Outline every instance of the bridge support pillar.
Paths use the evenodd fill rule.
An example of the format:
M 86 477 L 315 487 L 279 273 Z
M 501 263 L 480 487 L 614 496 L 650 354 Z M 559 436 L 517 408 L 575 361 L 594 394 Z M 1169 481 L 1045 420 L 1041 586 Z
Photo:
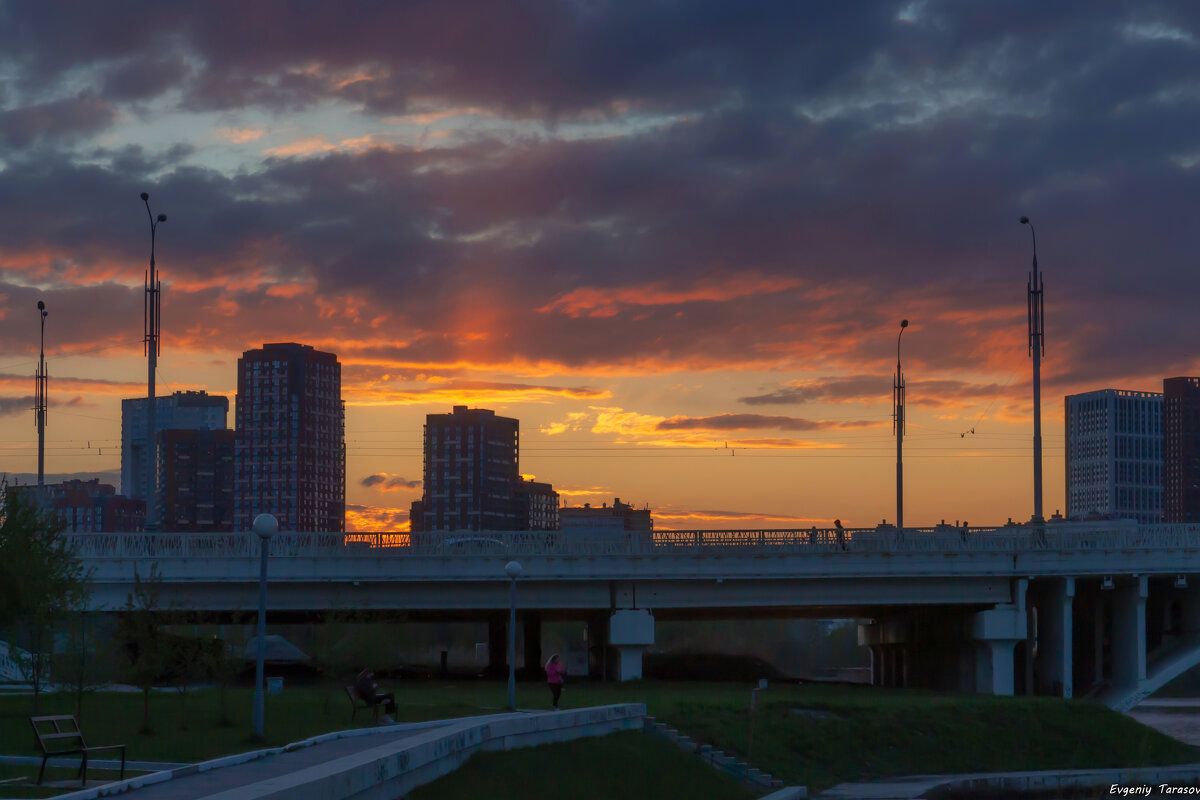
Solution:
M 975 691 L 979 693 L 1010 696 L 1014 694 L 1014 652 L 1017 642 L 1026 639 L 1027 627 L 1024 603 L 1005 605 L 973 614 L 971 620 L 971 634 L 976 643 Z
M 1037 675 L 1037 693 L 1069 698 L 1073 696 L 1073 603 L 1075 595 L 1075 579 L 1071 577 L 1040 579 L 1035 582 L 1038 592 L 1037 630 L 1030 632 L 1036 634 L 1037 655 L 1035 664 Z
M 614 612 L 610 618 L 609 642 L 618 649 L 618 670 L 617 677 L 621 681 L 642 679 L 642 655 L 645 647 L 654 644 L 654 618 L 649 609 L 622 609 Z
M 1112 646 L 1111 650 L 1113 686 L 1135 690 L 1146 677 L 1146 602 L 1148 595 L 1148 577 L 1136 575 L 1133 579 L 1119 584 L 1113 598 L 1112 625 Z
M 488 658 L 487 673 L 493 677 L 507 675 L 507 614 L 492 614 L 488 619 Z
M 913 665 L 910 652 L 912 638 L 909 620 L 900 617 L 881 620 L 867 625 L 860 625 L 858 629 L 858 644 L 868 647 L 871 657 L 871 679 L 872 685 L 884 687 L 910 686 L 911 672 Z
M 587 638 L 589 654 L 589 662 L 588 673 L 590 678 L 608 679 L 607 670 L 608 633 L 609 621 L 607 614 L 591 615 L 587 622 Z

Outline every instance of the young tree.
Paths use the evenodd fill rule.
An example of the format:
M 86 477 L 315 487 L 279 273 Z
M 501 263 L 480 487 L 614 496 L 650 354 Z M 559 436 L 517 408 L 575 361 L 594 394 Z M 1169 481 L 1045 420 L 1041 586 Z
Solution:
M 162 615 L 161 599 L 162 579 L 155 561 L 151 566 L 150 574 L 144 581 L 135 568 L 134 574 L 135 582 L 133 591 L 127 597 L 120 623 L 119 636 L 125 652 L 128 680 L 143 691 L 143 721 L 140 733 L 148 734 L 154 733 L 150 723 L 150 694 L 156 680 L 161 677 L 167 666 L 167 657 L 161 633 Z
M 219 710 L 218 724 L 222 727 L 232 727 L 233 723 L 228 713 L 226 698 L 226 690 L 245 667 L 244 653 L 248 637 L 247 632 L 254 614 L 243 610 L 233 612 L 231 624 L 227 625 L 215 624 L 211 639 L 206 638 L 200 652 L 202 673 L 217 683 Z
M 30 490 L 8 486 L 6 478 L 0 478 L 0 625 L 14 625 L 26 655 L 22 658 L 23 670 L 33 686 L 33 711 L 38 714 L 41 689 L 47 675 L 53 648 L 55 624 L 61 621 L 70 609 L 85 607 L 87 598 L 84 569 L 61 533 L 61 524 L 56 515 L 44 509 Z

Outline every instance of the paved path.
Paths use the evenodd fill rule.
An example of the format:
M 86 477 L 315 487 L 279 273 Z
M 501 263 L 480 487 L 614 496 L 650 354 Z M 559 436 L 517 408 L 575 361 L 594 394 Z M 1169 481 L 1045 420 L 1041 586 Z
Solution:
M 1154 707 L 1143 710 L 1144 704 L 1128 713 L 1130 717 L 1167 735 L 1191 745 L 1200 746 L 1200 708 L 1194 707 L 1187 713 L 1173 713 Z
M 356 753 L 368 748 L 382 746 L 430 731 L 430 725 L 411 726 L 399 725 L 382 727 L 377 733 L 348 737 L 320 743 L 286 752 L 274 753 L 239 764 L 176 777 L 171 780 L 142 787 L 133 794 L 138 800 L 198 800 L 231 790 L 242 788 Z
M 980 792 L 1003 797 L 1025 792 L 1061 791 L 1062 787 L 1101 787 L 1105 790 L 1112 786 L 1155 786 L 1159 784 L 1190 785 L 1200 780 L 1200 763 L 1172 766 L 1111 769 L 1034 771 L 1024 772 L 913 776 L 868 783 L 847 783 L 838 785 L 818 795 L 816 800 L 916 800 L 936 789 L 940 795 L 952 790 Z

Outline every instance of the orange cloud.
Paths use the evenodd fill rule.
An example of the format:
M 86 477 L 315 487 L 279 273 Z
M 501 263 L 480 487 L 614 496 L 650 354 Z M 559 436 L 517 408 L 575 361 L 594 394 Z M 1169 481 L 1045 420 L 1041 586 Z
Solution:
M 242 144 L 255 141 L 263 137 L 266 133 L 265 129 L 227 127 L 217 129 L 216 134 L 219 138 L 229 141 L 236 144 Z
M 522 402 L 547 403 L 557 399 L 593 400 L 606 399 L 612 395 L 609 391 L 583 387 L 562 387 L 477 381 L 448 381 L 433 388 L 425 389 L 393 389 L 374 383 L 344 387 L 343 392 L 348 405 L 365 406 L 430 404 L 465 405 L 504 404 Z
M 410 530 L 409 508 L 382 507 L 353 504 L 346 504 L 346 528 L 348 532 L 374 533 L 378 532 L 389 533 L 402 533 Z
M 331 141 L 326 135 L 314 135 L 285 144 L 263 150 L 262 155 L 282 158 L 305 157 L 331 152 L 339 152 L 360 153 L 370 149 L 393 149 L 390 144 L 372 135 Z
M 717 431 L 762 429 L 793 430 L 851 429 L 878 426 L 884 423 L 862 420 L 813 420 L 795 417 L 728 413 L 707 417 L 692 417 L 676 416 L 665 419 L 657 424 L 656 430 L 696 430 Z
M 685 288 L 672 288 L 664 282 L 613 288 L 581 287 L 557 298 L 549 304 L 536 310 L 543 313 L 558 311 L 573 317 L 611 317 L 619 313 L 623 307 L 673 305 L 702 301 L 722 302 L 741 297 L 774 293 L 803 286 L 803 280 L 771 277 L 750 278 L 745 275 L 718 281 L 709 281 Z
M 493 116 L 492 112 L 479 107 L 463 107 L 383 117 L 382 121 L 389 124 L 404 125 L 428 125 L 441 120 L 463 116 Z
M 782 449 L 835 449 L 845 446 L 839 443 L 800 440 L 791 438 L 717 439 L 699 434 L 703 432 L 723 432 L 737 427 L 728 428 L 695 426 L 690 428 L 682 425 L 683 433 L 664 433 L 671 428 L 663 425 L 673 420 L 689 419 L 680 417 L 670 418 L 630 411 L 617 407 L 590 407 L 587 412 L 570 412 L 565 421 L 544 426 L 539 431 L 549 436 L 571 431 L 614 435 L 613 444 L 629 444 L 649 446 L 723 450 L 765 448 Z M 745 424 L 742 429 L 778 426 Z M 878 423 L 864 422 L 850 427 L 861 427 Z M 696 434 L 687 433 L 688 429 L 697 430 Z M 837 427 L 837 423 L 830 423 L 829 427 Z M 739 415 L 750 417 L 757 415 Z

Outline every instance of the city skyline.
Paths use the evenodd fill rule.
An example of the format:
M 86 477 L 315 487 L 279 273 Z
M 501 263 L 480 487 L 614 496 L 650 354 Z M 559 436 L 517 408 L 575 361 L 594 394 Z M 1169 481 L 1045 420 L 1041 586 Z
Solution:
M 873 525 L 895 515 L 891 397 L 895 328 L 906 317 L 905 525 L 960 519 L 991 525 L 1031 514 L 1032 409 L 1024 295 L 1032 248 L 1020 214 L 1037 224 L 1039 265 L 1046 278 L 1046 351 L 1042 390 L 1045 514 L 1063 510 L 1063 396 L 1107 388 L 1161 392 L 1163 377 L 1200 374 L 1188 210 L 1198 195 L 1197 100 L 1187 88 L 1200 22 L 1191 9 L 1152 4 L 975 6 L 907 2 L 825 10 L 804 5 L 607 7 L 533 5 L 502 15 L 489 6 L 342 13 L 326 6 L 291 15 L 269 4 L 236 11 L 215 4 L 157 16 L 136 5 L 57 9 L 55 4 L 5 4 L 0 15 L 0 277 L 0 473 L 31 474 L 37 467 L 31 396 L 38 344 L 37 300 L 47 302 L 47 476 L 119 471 L 120 400 L 146 394 L 139 312 L 149 250 L 139 192 L 170 218 L 158 232 L 157 257 L 163 283 L 159 395 L 196 388 L 233 398 L 238 354 L 264 342 L 298 341 L 339 355 L 346 407 L 348 529 L 401 528 L 420 489 L 422 422 L 461 403 L 522 420 L 522 471 L 552 484 L 572 506 L 619 497 L 652 507 L 657 528 Z

